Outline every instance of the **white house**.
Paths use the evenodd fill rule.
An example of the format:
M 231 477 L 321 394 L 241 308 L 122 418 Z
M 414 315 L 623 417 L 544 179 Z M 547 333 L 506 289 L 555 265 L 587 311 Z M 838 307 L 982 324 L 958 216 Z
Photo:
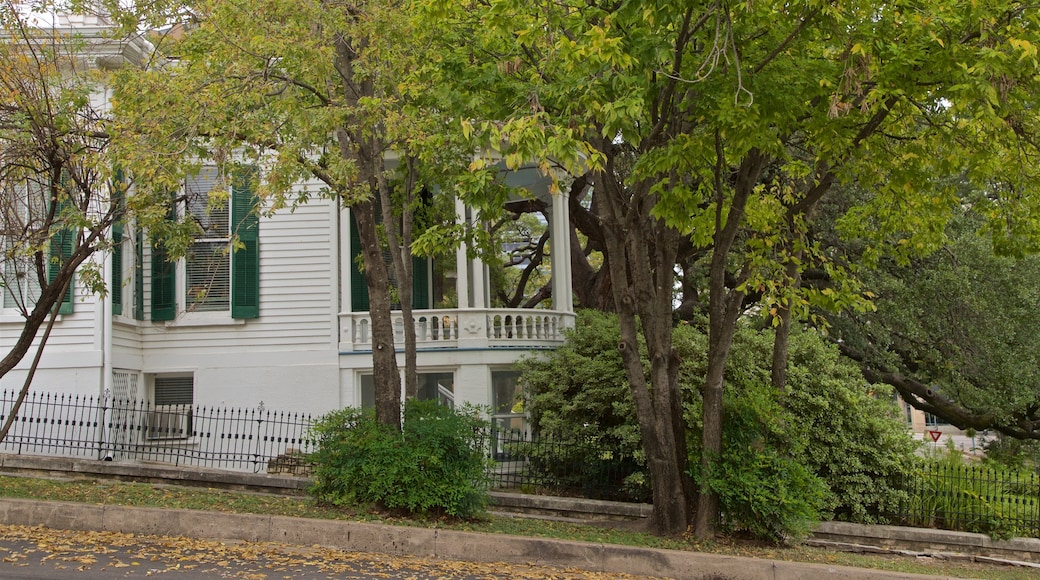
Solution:
M 59 317 L 32 385 L 35 390 L 145 400 L 158 405 L 195 404 L 294 410 L 319 413 L 343 407 L 371 405 L 371 348 L 365 286 L 354 260 L 358 250 L 351 213 L 331 201 L 319 200 L 237 228 L 245 247 L 229 255 L 230 223 L 240 224 L 251 201 L 248 188 L 236 188 L 224 213 L 203 212 L 208 191 L 216 181 L 216 168 L 211 166 L 182 184 L 198 199 L 177 209 L 199 217 L 207 236 L 197 239 L 190 257 L 168 264 L 160 247 L 130 224 L 115 227 L 112 233 L 119 245 L 113 254 L 99 256 L 112 289 L 103 300 L 76 283 L 70 311 Z M 532 350 L 554 348 L 563 340 L 561 331 L 573 323 L 569 267 L 568 205 L 563 195 L 549 195 L 549 178 L 532 169 L 512 173 L 507 178 L 546 200 L 551 208 L 553 310 L 492 308 L 488 267 L 479 259 L 470 259 L 464 246 L 436 265 L 423 259 L 416 275 L 416 311 L 420 397 L 491 406 L 501 422 L 517 428 L 516 379 L 511 363 Z M 98 42 L 96 65 L 113 66 L 139 57 L 146 47 L 137 43 Z M 0 349 L 9 349 L 22 325 L 22 317 L 0 303 Z M 55 22 L 90 37 L 103 26 L 97 19 L 62 16 Z M 0 381 L 0 388 L 11 390 L 21 386 L 31 355 Z M 465 206 L 456 203 L 458 220 L 478 220 Z M 396 319 L 401 349 L 405 320 Z

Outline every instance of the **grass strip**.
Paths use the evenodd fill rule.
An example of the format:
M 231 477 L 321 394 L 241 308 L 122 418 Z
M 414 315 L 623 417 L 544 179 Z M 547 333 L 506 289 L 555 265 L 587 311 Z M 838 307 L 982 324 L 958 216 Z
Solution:
M 203 510 L 230 513 L 274 515 L 309 518 L 376 522 L 398 525 L 433 527 L 448 529 L 645 547 L 695 551 L 736 556 L 859 567 L 900 572 L 998 580 L 1026 580 L 1036 577 L 1036 570 L 960 561 L 934 560 L 896 556 L 851 554 L 804 546 L 780 547 L 729 539 L 708 543 L 696 543 L 686 538 L 662 538 L 646 533 L 618 528 L 522 518 L 490 516 L 482 520 L 462 522 L 431 518 L 425 519 L 390 517 L 366 510 L 340 508 L 320 505 L 310 498 L 168 485 L 101 480 L 62 480 L 22 477 L 0 476 L 0 497 L 51 500 L 93 504 Z

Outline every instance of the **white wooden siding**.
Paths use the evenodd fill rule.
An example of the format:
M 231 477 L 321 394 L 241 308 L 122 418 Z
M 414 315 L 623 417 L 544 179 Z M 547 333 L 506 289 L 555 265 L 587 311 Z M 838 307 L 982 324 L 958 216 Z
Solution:
M 260 219 L 260 318 L 232 322 L 228 313 L 227 324 L 195 325 L 144 321 L 138 328 L 146 368 L 168 366 L 178 359 L 187 365 L 187 357 L 217 351 L 229 354 L 244 353 L 327 350 L 333 356 L 336 351 L 333 327 L 337 322 L 333 312 L 335 266 L 334 261 L 335 225 L 330 202 L 312 201 L 293 212 L 283 211 L 270 218 Z M 145 295 L 147 299 L 150 290 L 149 269 L 146 258 L 145 277 Z M 265 360 L 257 360 L 257 365 L 263 365 Z
M 95 317 L 96 311 L 100 308 L 95 297 L 81 292 L 77 279 L 76 283 L 74 313 L 60 316 L 48 340 L 48 347 L 57 350 L 78 350 L 83 351 L 96 349 L 99 345 L 95 344 L 95 335 L 99 317 Z M 0 318 L 0 352 L 8 353 L 17 341 L 24 325 L 23 319 L 13 310 L 6 310 Z M 37 337 L 42 336 L 46 323 L 37 332 Z M 38 344 L 39 338 L 33 344 Z
M 78 287 L 75 296 L 76 301 L 73 314 L 60 315 L 49 338 L 32 384 L 33 391 L 60 392 L 79 395 L 95 395 L 100 392 L 99 383 L 103 358 L 100 343 L 100 317 L 94 318 L 100 310 L 96 297 L 82 294 Z M 19 389 L 22 385 L 45 328 L 41 326 L 32 346 L 18 366 L 0 379 L 0 389 Z M 22 317 L 8 311 L 0 319 L 0 354 L 7 354 L 16 343 L 24 325 Z

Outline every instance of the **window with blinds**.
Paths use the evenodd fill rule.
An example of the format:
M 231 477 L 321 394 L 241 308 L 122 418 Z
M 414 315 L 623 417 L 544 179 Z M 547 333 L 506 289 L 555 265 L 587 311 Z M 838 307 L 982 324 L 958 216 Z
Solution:
M 229 200 L 212 195 L 220 180 L 219 174 L 216 167 L 205 167 L 198 174 L 188 177 L 186 184 L 186 215 L 197 223 L 201 231 L 192 244 L 185 259 L 186 290 L 185 295 L 185 309 L 190 312 L 229 311 L 231 299 L 230 260 L 230 225 Z
M 192 435 L 193 376 L 158 376 L 154 378 L 153 407 L 148 417 L 147 433 L 148 439 L 184 439 Z
M 31 237 L 23 234 L 32 232 L 38 223 L 42 222 L 46 213 L 46 193 L 41 185 L 34 183 L 23 183 L 3 187 L 6 207 L 0 216 L 0 230 L 5 234 L 2 238 L 2 249 L 0 277 L 0 286 L 2 286 L 2 306 L 27 312 L 32 310 L 41 292 L 40 277 L 35 265 Z
M 151 264 L 150 321 L 175 321 L 181 312 L 230 314 L 231 319 L 252 319 L 260 316 L 259 287 L 260 283 L 259 218 L 256 209 L 259 201 L 253 190 L 258 178 L 257 169 L 247 166 L 234 168 L 230 175 L 222 175 L 217 167 L 209 166 L 186 178 L 183 203 L 179 203 L 168 219 L 184 219 L 197 225 L 197 233 L 183 260 L 169 260 L 162 237 L 152 239 Z
M 3 269 L 2 274 L 3 298 L 3 308 L 15 308 L 26 311 L 31 311 L 41 293 L 41 287 L 35 269 L 32 256 L 25 256 L 20 254 L 15 246 L 5 241 L 3 248 Z

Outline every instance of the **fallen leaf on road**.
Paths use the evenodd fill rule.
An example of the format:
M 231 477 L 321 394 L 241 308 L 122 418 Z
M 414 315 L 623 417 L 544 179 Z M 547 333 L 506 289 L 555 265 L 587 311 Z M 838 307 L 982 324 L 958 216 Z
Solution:
M 517 578 L 536 580 L 586 580 L 647 578 L 620 574 L 607 574 L 574 569 L 561 569 L 533 564 L 479 563 L 347 551 L 315 546 L 295 546 L 275 543 L 223 542 L 177 537 L 135 535 L 110 532 L 70 531 L 33 527 L 0 525 L 0 543 L 8 553 L 2 561 L 14 564 L 32 554 L 41 555 L 58 565 L 63 562 L 80 564 L 79 570 L 88 570 L 92 567 L 132 568 L 144 561 L 151 563 L 143 576 L 152 576 L 175 570 L 211 571 L 224 577 L 245 580 L 268 580 L 270 573 L 278 573 L 274 578 L 291 578 L 321 574 L 336 578 L 348 577 L 362 571 L 369 576 L 399 579 L 422 578 L 499 580 Z M 19 543 L 30 546 L 17 552 L 10 547 Z

